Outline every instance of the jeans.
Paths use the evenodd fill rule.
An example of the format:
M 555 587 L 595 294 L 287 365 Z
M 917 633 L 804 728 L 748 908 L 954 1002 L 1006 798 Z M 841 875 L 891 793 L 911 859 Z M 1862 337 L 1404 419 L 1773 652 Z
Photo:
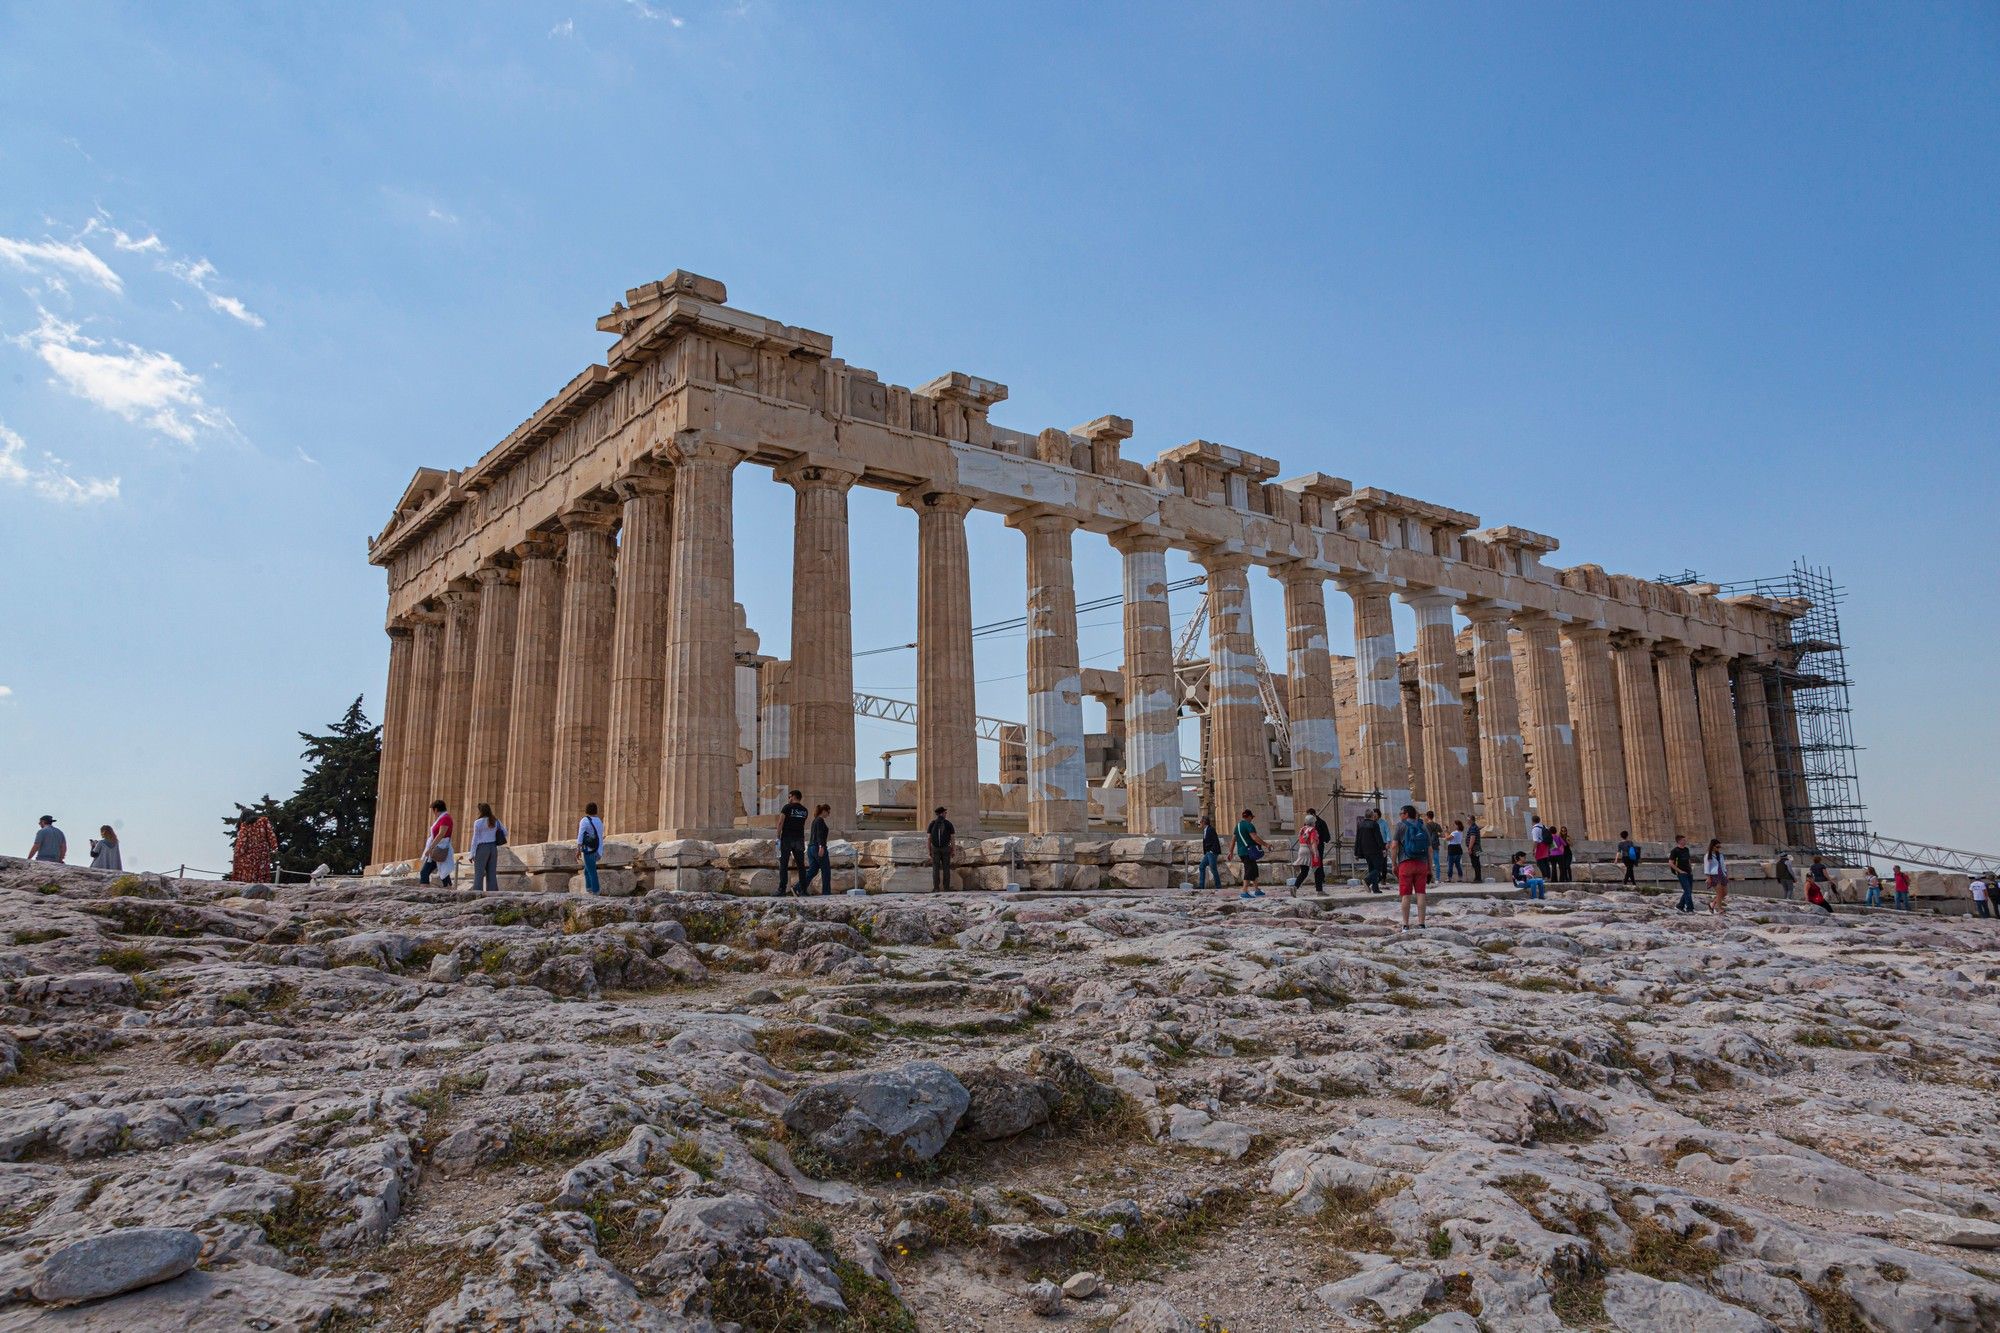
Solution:
M 790 839 L 780 839 L 778 873 L 776 893 L 779 897 L 787 894 L 788 870 L 795 867 L 798 874 L 799 892 L 802 897 L 807 873 L 806 867 L 805 848 L 803 842 Z
M 933 874 L 932 879 L 932 891 L 937 892 L 946 892 L 952 889 L 951 867 L 952 855 L 952 848 L 948 845 L 940 847 L 935 845 L 930 848 Z
M 1430 864 L 1431 868 L 1430 879 L 1434 881 L 1442 878 L 1442 870 L 1441 866 L 1442 854 L 1441 848 L 1434 841 L 1430 855 Z
M 1894 903 L 1896 910 L 1910 911 L 1911 903 L 1911 897 L 1907 890 L 1897 890 L 1894 895 Z
M 1881 890 L 1877 887 L 1869 887 L 1866 892 L 1866 905 L 1873 907 L 1881 907 Z
M 1463 879 L 1463 847 L 1456 845 L 1450 845 L 1447 850 L 1448 873 L 1452 879 Z
M 1546 899 L 1545 882 L 1542 878 L 1530 876 L 1524 881 L 1529 899 Z
M 1224 887 L 1219 868 L 1219 852 L 1204 851 L 1199 862 L 1197 889 L 1206 889 L 1209 884 L 1209 877 L 1213 877 L 1215 888 L 1220 889 Z
M 473 871 L 474 877 L 473 892 L 498 892 L 497 873 L 497 844 L 492 842 L 474 844 L 473 853 Z
M 582 854 L 583 873 L 587 894 L 598 895 L 601 890 L 598 874 L 598 863 L 599 853 L 585 850 Z
M 828 847 L 815 843 L 806 848 L 806 866 L 800 886 L 801 896 L 809 896 L 810 886 L 816 875 L 821 879 L 823 896 L 831 896 L 831 867 Z
M 1990 914 L 1987 899 L 1979 899 L 1975 901 L 1975 906 L 1978 916 L 1982 918 L 1988 918 Z
M 1781 890 L 1783 899 L 1788 901 L 1793 898 L 1794 886 L 1794 881 L 1790 880 L 1781 880 Z
M 1694 878 L 1691 872 L 1676 874 L 1681 888 L 1681 897 L 1677 905 L 1677 911 L 1691 913 L 1696 910 L 1693 897 L 1693 890 Z
M 1471 867 L 1471 883 L 1483 883 L 1482 861 L 1480 851 L 1472 850 L 1469 855 Z
M 1385 854 L 1375 853 L 1366 857 L 1368 865 L 1367 887 L 1372 891 L 1378 891 L 1382 888 L 1387 872 L 1387 859 Z

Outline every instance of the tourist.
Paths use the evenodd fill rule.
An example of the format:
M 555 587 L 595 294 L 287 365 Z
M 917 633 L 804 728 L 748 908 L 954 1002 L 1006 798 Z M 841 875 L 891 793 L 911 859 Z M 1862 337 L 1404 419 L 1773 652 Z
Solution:
M 1882 903 L 1882 882 L 1880 876 L 1873 867 L 1868 867 L 1864 874 L 1865 905 L 1871 907 L 1880 907 Z
M 1214 879 L 1214 887 L 1219 890 L 1225 887 L 1219 869 L 1219 863 L 1222 847 L 1212 816 L 1204 815 L 1202 819 L 1201 857 L 1198 869 L 1198 889 L 1207 889 L 1211 874 Z
M 1704 868 L 1708 886 L 1713 894 L 1709 910 L 1717 916 L 1725 913 L 1728 878 L 1725 860 L 1720 840 L 1712 838 L 1708 845 L 1705 857 Z
M 1418 819 L 1414 805 L 1405 805 L 1396 832 L 1397 878 L 1403 930 L 1409 929 L 1410 897 L 1416 898 L 1418 929 L 1425 928 L 1425 894 L 1427 889 L 1433 846 L 1426 823 Z
M 596 802 L 586 803 L 584 815 L 580 819 L 576 836 L 587 894 L 598 895 L 602 890 L 597 866 L 605 838 L 604 828 Z
M 107 870 L 122 870 L 122 854 L 118 838 L 112 827 L 108 824 L 100 827 L 100 838 L 90 840 L 91 868 Z
M 1308 818 L 1299 823 L 1292 862 L 1295 868 L 1295 874 L 1290 884 L 1295 896 L 1309 873 L 1319 868 L 1321 859 L 1320 840 L 1317 824 L 1314 819 Z
M 1370 809 L 1359 818 L 1356 825 L 1354 847 L 1355 856 L 1367 865 L 1366 885 L 1371 893 L 1381 893 L 1387 868 L 1386 855 L 1386 842 L 1376 810 Z
M 805 896 L 806 866 L 805 847 L 809 812 L 802 802 L 802 791 L 793 788 L 777 815 L 778 845 L 778 871 L 776 896 L 788 896 L 788 869 L 796 868 L 799 884 L 798 896 Z
M 1536 865 L 1538 873 L 1546 880 L 1554 878 L 1550 844 L 1553 830 L 1538 818 L 1530 830 L 1531 856 Z
M 1806 899 L 1808 903 L 1821 909 L 1829 916 L 1833 915 L 1833 909 L 1819 881 L 1808 878 L 1806 882 Z
M 28 856 L 32 860 L 46 862 L 61 863 L 65 861 L 67 852 L 66 837 L 56 825 L 54 816 L 46 815 L 40 817 L 38 829 L 34 836 Z
M 1447 864 L 1446 877 L 1453 881 L 1462 881 L 1464 876 L 1465 820 L 1454 820 L 1453 828 L 1446 835 Z
M 1892 866 L 1892 883 L 1894 895 L 1894 905 L 1897 910 L 1909 911 L 1911 907 L 1911 879 L 1901 866 Z
M 1314 864 L 1314 885 L 1316 894 L 1323 894 L 1325 886 L 1325 869 L 1332 846 L 1331 828 L 1314 807 L 1307 810 L 1307 818 L 1314 826 L 1318 835 L 1318 858 Z
M 1573 882 L 1573 871 L 1574 849 L 1567 826 L 1560 826 L 1552 838 L 1550 846 L 1551 858 L 1558 872 L 1557 878 L 1561 883 Z
M 449 887 L 451 883 L 454 854 L 452 842 L 454 822 L 446 803 L 442 799 L 433 801 L 430 807 L 434 817 L 427 833 L 420 871 L 420 883 L 428 884 L 434 871 L 439 875 L 438 883 L 442 887 Z
M 1528 863 L 1526 853 L 1517 851 L 1512 856 L 1510 871 L 1512 881 L 1516 887 L 1525 890 L 1529 899 L 1546 899 L 1545 878 L 1533 872 Z
M 1483 883 L 1482 863 L 1483 841 L 1483 830 L 1475 817 L 1467 822 L 1465 845 L 1467 854 L 1471 867 L 1471 883 Z
M 1440 881 L 1443 877 L 1442 866 L 1444 831 L 1434 812 L 1425 812 L 1423 819 L 1426 831 L 1430 841 L 1431 881 Z
M 1258 879 L 1258 864 L 1268 849 L 1256 830 L 1251 809 L 1244 809 L 1234 831 L 1234 849 L 1242 869 L 1242 890 L 1238 897 L 1245 899 L 1262 898 L 1266 896 L 1260 888 L 1256 887 Z
M 1777 859 L 1775 870 L 1775 876 L 1779 883 L 1783 899 L 1788 900 L 1792 899 L 1796 881 L 1796 877 L 1791 861 L 1789 852 L 1781 852 Z
M 1977 915 L 1982 918 L 1989 918 L 1989 886 L 1983 874 L 1975 872 L 1971 878 L 1969 887 Z
M 1632 841 L 1629 831 L 1621 831 L 1617 848 L 1617 857 L 1623 868 L 1622 884 L 1636 884 L 1635 871 L 1640 858 L 1639 845 Z
M 481 803 L 476 806 L 477 814 L 472 830 L 471 841 L 475 892 L 498 892 L 497 869 L 498 848 L 506 843 L 506 829 L 494 815 L 489 804 Z
M 1693 898 L 1692 854 L 1685 835 L 1677 835 L 1667 858 L 1681 889 L 1681 896 L 1675 910 L 1684 913 L 1691 913 L 1696 910 Z
M 831 896 L 830 829 L 827 817 L 831 811 L 831 805 L 823 803 L 815 806 L 806 844 L 806 861 L 800 896 L 810 896 L 810 886 L 816 874 L 822 883 L 822 896 Z
M 934 818 L 927 827 L 926 834 L 932 869 L 932 887 L 934 892 L 946 892 L 952 889 L 951 865 L 955 834 L 955 827 L 947 817 L 946 807 L 940 806 L 934 809 Z
M 1823 894 L 1831 888 L 1830 875 L 1821 855 L 1815 854 L 1807 871 L 1808 881 L 1816 882 L 1820 884 Z

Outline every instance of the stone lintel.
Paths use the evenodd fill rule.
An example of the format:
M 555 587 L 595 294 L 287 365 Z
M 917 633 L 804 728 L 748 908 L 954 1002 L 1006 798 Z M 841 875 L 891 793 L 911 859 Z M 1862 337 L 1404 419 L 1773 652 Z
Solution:
M 1481 523 L 1478 516 L 1376 487 L 1365 487 L 1354 491 L 1343 502 L 1341 508 L 1361 512 L 1381 512 L 1418 520 L 1429 525 L 1464 533 L 1476 528 Z
M 1311 472 L 1295 477 L 1281 480 L 1276 483 L 1281 489 L 1298 494 L 1315 496 L 1323 500 L 1334 501 L 1343 499 L 1354 493 L 1353 483 L 1348 479 L 1317 472 Z
M 1265 481 L 1276 476 L 1280 466 L 1276 460 L 1210 441 L 1197 439 L 1160 453 L 1158 461 L 1164 463 L 1198 462 L 1219 473 L 1242 475 L 1253 481 Z
M 915 395 L 955 402 L 984 410 L 1008 398 L 1008 386 L 1000 382 L 975 376 L 962 372 L 952 371 L 939 376 L 912 390 Z
M 1514 525 L 1500 525 L 1473 530 L 1467 536 L 1490 545 L 1541 554 L 1561 549 L 1558 538 Z
M 1133 423 L 1130 419 L 1114 415 L 1104 415 L 1072 428 L 1070 433 L 1092 443 L 1107 442 L 1116 443 L 1131 438 L 1134 432 Z

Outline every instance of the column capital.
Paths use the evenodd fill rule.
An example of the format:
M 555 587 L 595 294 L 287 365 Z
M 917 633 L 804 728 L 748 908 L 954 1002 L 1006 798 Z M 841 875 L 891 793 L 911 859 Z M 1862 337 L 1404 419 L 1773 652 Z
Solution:
M 1460 603 L 1457 608 L 1470 624 L 1483 625 L 1498 623 L 1508 625 L 1521 618 L 1519 610 L 1488 601 L 1470 601 Z
M 611 487 L 614 494 L 622 501 L 645 495 L 671 494 L 674 487 L 673 468 L 654 460 L 646 459 L 634 463 Z
M 1253 560 L 1248 551 L 1212 546 L 1198 548 L 1191 553 L 1194 560 L 1209 574 L 1232 570 L 1247 569 Z
M 1380 595 L 1387 596 L 1395 593 L 1395 585 L 1386 577 L 1364 570 L 1338 572 L 1332 580 L 1351 597 Z
M 1332 576 L 1330 571 L 1307 560 L 1291 560 L 1272 567 L 1271 572 L 1280 582 L 1288 587 L 1297 584 L 1311 584 L 1322 585 Z
M 1670 638 L 1661 638 L 1654 642 L 1653 649 L 1656 656 L 1662 658 L 1691 657 L 1694 651 L 1693 646 L 1684 641 Z
M 1407 587 L 1395 594 L 1407 605 L 1416 610 L 1434 610 L 1442 608 L 1448 611 L 1456 605 L 1457 599 L 1456 595 L 1437 588 Z
M 963 515 L 971 511 L 977 504 L 972 496 L 926 483 L 908 489 L 898 494 L 898 503 L 920 513 L 938 513 Z
M 530 534 L 511 548 L 511 552 L 517 561 L 540 560 L 554 560 L 561 557 L 562 534 L 534 532 Z
M 1141 524 L 1116 530 L 1107 539 L 1114 549 L 1125 555 L 1158 553 L 1163 554 L 1173 545 L 1168 537 Z
M 1571 622 L 1562 624 L 1559 628 L 1564 636 L 1580 644 L 1595 646 L 1608 646 L 1612 632 L 1605 626 L 1593 624 Z
M 674 439 L 661 447 L 660 454 L 667 462 L 677 467 L 709 465 L 733 467 L 748 455 L 749 450 L 733 442 L 722 440 L 702 430 L 685 430 L 678 433 Z
M 1560 620 L 1552 613 L 1536 608 L 1524 607 L 1511 614 L 1510 620 L 1514 627 L 1524 630 L 1562 629 L 1568 623 Z
M 475 570 L 474 579 L 482 588 L 498 584 L 518 582 L 519 575 L 511 555 L 504 553 L 490 558 Z
M 409 623 L 409 618 L 405 617 L 389 624 L 385 628 L 385 632 L 392 640 L 413 638 L 416 627 L 414 623 Z
M 1696 666 L 1720 664 L 1726 668 L 1733 659 L 1725 650 L 1709 647 L 1695 647 L 1692 652 Z
M 1003 520 L 1006 526 L 1026 533 L 1031 532 L 1046 535 L 1067 535 L 1074 532 L 1080 525 L 1077 519 L 1065 512 L 1037 506 L 1017 510 L 1005 516 Z
M 450 581 L 445 590 L 438 595 L 438 600 L 442 603 L 447 614 L 454 613 L 462 610 L 477 600 L 478 586 L 474 578 L 460 577 Z
M 1612 647 L 1616 650 L 1649 650 L 1658 642 L 1655 637 L 1635 631 L 1625 630 L 1606 631 Z
M 617 526 L 620 516 L 616 508 L 599 502 L 585 500 L 560 512 L 558 519 L 566 533 L 589 531 L 607 532 Z
M 810 454 L 802 454 L 772 469 L 773 479 L 800 489 L 836 489 L 845 491 L 858 482 L 861 474 L 859 469 L 841 460 L 824 459 Z

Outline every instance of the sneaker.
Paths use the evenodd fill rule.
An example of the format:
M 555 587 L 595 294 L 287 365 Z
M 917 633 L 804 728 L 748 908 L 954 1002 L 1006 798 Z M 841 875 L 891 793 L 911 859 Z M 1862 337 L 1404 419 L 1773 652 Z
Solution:
M 1260 899 L 1266 897 L 1265 892 L 1260 888 L 1254 892 L 1253 896 Z

